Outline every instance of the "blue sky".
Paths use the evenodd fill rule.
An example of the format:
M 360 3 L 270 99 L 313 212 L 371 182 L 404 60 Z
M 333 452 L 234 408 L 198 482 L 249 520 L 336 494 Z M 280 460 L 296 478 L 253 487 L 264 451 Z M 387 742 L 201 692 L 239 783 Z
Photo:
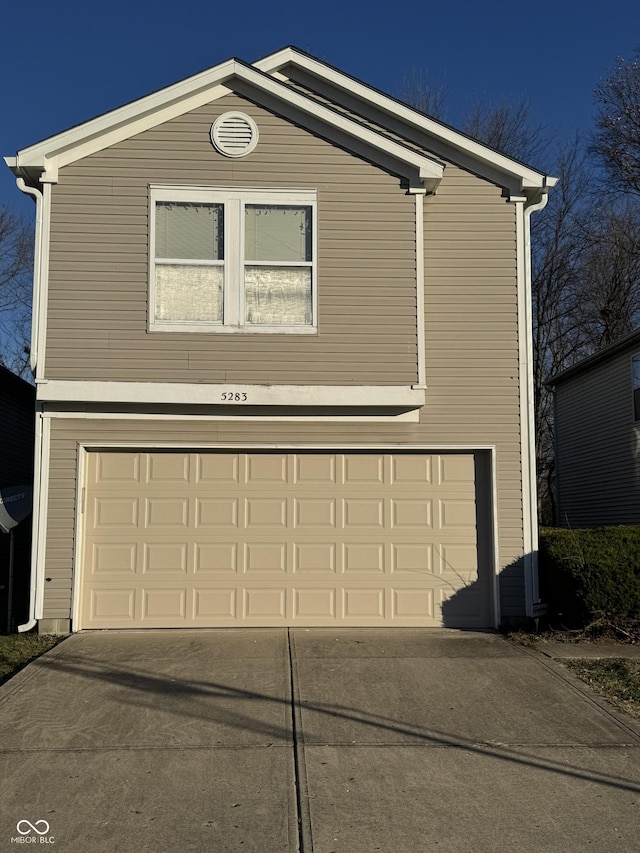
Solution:
M 608 72 L 619 54 L 628 58 L 640 43 L 640 1 L 614 0 L 594 4 L 593 0 L 543 0 L 529 4 L 508 0 L 433 2 L 341 0 L 218 3 L 201 0 L 143 3 L 138 0 L 114 0 L 100 4 L 63 0 L 54 3 L 35 0 L 27 5 L 28 15 L 16 9 L 4 15 L 4 33 L 0 41 L 1 104 L 0 119 L 0 156 L 12 156 L 20 148 L 212 66 L 234 55 L 250 62 L 290 43 L 395 96 L 412 69 L 420 69 L 447 89 L 447 120 L 455 126 L 473 102 L 527 98 L 533 116 L 561 141 L 577 131 L 587 136 L 593 124 L 593 89 Z M 0 162 L 0 202 L 20 212 L 30 212 L 32 204 L 20 194 L 8 169 Z

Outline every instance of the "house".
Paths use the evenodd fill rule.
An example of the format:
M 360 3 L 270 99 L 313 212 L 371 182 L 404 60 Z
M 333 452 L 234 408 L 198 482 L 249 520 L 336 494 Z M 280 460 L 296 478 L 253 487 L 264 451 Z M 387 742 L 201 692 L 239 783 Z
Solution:
M 30 561 L 31 525 L 27 518 L 30 508 L 30 495 L 33 483 L 33 467 L 35 432 L 35 388 L 0 364 L 0 629 L 11 631 L 14 618 L 23 619 L 27 617 L 26 604 L 28 598 Z
M 640 523 L 640 331 L 635 331 L 555 376 L 551 383 L 554 388 L 557 502 L 557 520 L 561 526 L 584 527 Z
M 20 188 L 38 203 L 33 358 L 38 400 L 39 443 L 30 620 L 44 632 L 102 628 L 247 626 L 495 626 L 531 616 L 537 597 L 535 487 L 532 414 L 529 237 L 530 214 L 543 207 L 554 178 L 498 153 L 291 46 L 252 64 L 234 59 L 6 157 Z

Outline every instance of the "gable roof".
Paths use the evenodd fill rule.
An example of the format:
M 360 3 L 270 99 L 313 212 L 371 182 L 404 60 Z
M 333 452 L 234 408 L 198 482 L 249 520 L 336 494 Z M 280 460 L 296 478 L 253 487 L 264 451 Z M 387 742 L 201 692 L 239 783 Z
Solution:
M 636 329 L 622 338 L 586 357 L 552 377 L 546 384 L 550 387 L 554 387 L 573 377 L 586 372 L 599 365 L 628 351 L 640 350 L 640 329 Z
M 15 156 L 4 158 L 13 173 L 34 187 L 43 182 L 56 182 L 60 168 L 235 91 L 241 94 L 258 94 L 265 103 L 344 145 L 406 178 L 412 188 L 432 192 L 436 190 L 444 171 L 443 157 L 475 171 L 509 190 L 537 200 L 556 182 L 545 174 L 504 155 L 374 89 L 294 47 L 287 47 L 250 65 L 235 58 L 22 149 Z M 305 87 L 295 78 L 301 75 L 313 85 Z

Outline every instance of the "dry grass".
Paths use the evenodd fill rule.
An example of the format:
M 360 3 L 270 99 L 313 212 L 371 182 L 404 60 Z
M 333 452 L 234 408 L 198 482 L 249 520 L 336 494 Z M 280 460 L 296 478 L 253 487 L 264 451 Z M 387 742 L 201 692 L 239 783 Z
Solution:
M 63 636 L 41 635 L 33 633 L 0 636 L 0 684 L 4 683 L 28 663 L 50 649 L 63 639 Z

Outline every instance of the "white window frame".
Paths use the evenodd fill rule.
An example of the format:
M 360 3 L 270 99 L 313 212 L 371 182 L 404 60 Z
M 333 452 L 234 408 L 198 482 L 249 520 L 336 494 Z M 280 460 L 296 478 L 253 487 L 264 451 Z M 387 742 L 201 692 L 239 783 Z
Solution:
M 265 334 L 317 334 L 317 191 L 307 189 L 179 187 L 173 186 L 151 186 L 149 194 L 149 288 L 148 331 L 179 332 Z M 155 313 L 155 216 L 156 203 L 169 201 L 224 205 L 224 258 L 223 323 L 206 322 L 156 320 Z M 311 323 L 303 325 L 263 325 L 243 323 L 244 311 L 244 207 L 251 204 L 262 205 L 297 205 L 310 207 L 312 220 L 311 293 Z

